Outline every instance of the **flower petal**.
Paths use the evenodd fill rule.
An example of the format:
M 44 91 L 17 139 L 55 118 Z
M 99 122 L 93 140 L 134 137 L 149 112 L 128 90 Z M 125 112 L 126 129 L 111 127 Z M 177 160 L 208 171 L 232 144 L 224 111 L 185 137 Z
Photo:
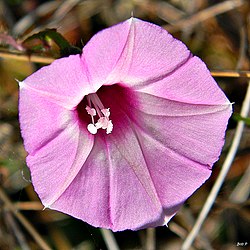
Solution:
M 71 122 L 72 117 L 71 112 L 54 103 L 49 101 L 35 91 L 27 88 L 21 88 L 19 94 L 19 118 L 21 130 L 22 135 L 24 139 L 24 144 L 25 148 L 28 153 L 32 154 L 63 131 Z
M 20 90 L 19 111 L 19 116 L 22 135 L 24 139 L 25 148 L 29 154 L 27 157 L 27 164 L 31 170 L 32 180 L 35 189 L 45 206 L 50 206 L 64 191 L 74 178 L 84 163 L 93 145 L 93 137 L 87 132 L 86 128 L 82 129 L 82 124 L 79 124 L 77 115 L 75 111 L 69 111 L 54 103 L 49 101 L 35 91 L 29 88 L 24 88 Z
M 169 74 L 186 62 L 190 56 L 190 52 L 183 43 L 175 39 L 165 30 L 153 24 L 142 21 L 136 18 L 130 18 L 130 19 L 96 34 L 83 49 L 83 61 L 87 64 L 90 77 L 90 81 L 94 83 L 101 81 L 103 84 L 108 85 L 116 83 L 122 83 L 127 86 L 132 86 L 140 84 L 160 78 L 164 75 Z
M 183 119 L 188 116 L 195 116 L 214 113 L 224 111 L 228 116 L 231 112 L 231 104 L 213 104 L 215 105 L 209 104 L 196 104 L 181 102 L 164 98 L 141 92 L 136 92 L 137 100 L 136 105 L 132 102 L 129 104 L 134 108 L 144 113 L 151 115 L 159 116 L 174 117 L 183 117 Z
M 62 131 L 61 133 L 33 155 L 29 154 L 27 157 L 27 164 L 31 170 L 32 182 L 42 202 L 46 207 L 50 207 L 64 192 L 74 179 L 84 164 L 92 148 L 93 142 L 90 137 L 88 131 L 84 134 L 80 132 L 77 124 L 73 125 L 71 125 Z
M 125 46 L 127 41 L 130 28 L 129 20 L 126 21 L 111 27 L 99 32 L 91 38 L 89 42 L 84 46 L 82 56 L 82 60 L 84 64 L 88 69 L 89 77 L 89 81 L 95 84 L 99 83 L 103 84 L 107 84 L 107 79 L 116 66 L 120 58 Z
M 150 225 L 162 225 L 164 221 L 163 211 L 147 168 L 146 164 L 136 137 L 133 131 L 128 131 L 129 121 L 126 117 L 121 128 L 116 126 L 116 132 L 115 136 L 104 137 L 103 134 L 96 135 L 95 145 L 83 167 L 75 179 L 68 188 L 50 208 L 62 211 L 81 219 L 95 226 L 109 228 L 115 231 L 119 231 L 127 229 L 131 229 L 135 230 Z M 124 122 L 127 126 L 126 132 L 124 129 Z
M 205 64 L 197 57 L 192 57 L 183 65 L 170 75 L 158 81 L 153 81 L 149 84 L 143 86 L 139 86 L 138 91 L 161 97 L 166 99 L 173 100 L 183 103 L 197 104 L 214 105 L 223 105 L 232 106 L 228 100 L 225 95 L 218 86 L 216 82 L 215 82 Z
M 44 98 L 61 106 L 68 109 L 72 109 L 75 108 L 85 95 L 95 92 L 101 85 L 95 86 L 89 84 L 88 77 L 88 73 L 84 65 L 81 60 L 79 55 L 72 55 L 72 56 L 55 60 L 51 65 L 42 68 L 27 78 L 22 82 L 20 82 L 20 90 L 25 89 L 29 89 L 35 92 Z
M 109 205 L 109 168 L 107 156 L 105 151 L 103 151 L 104 147 L 102 140 L 97 139 L 97 135 L 96 134 L 95 143 L 87 159 L 82 167 L 80 171 L 71 184 L 65 191 L 50 207 L 50 208 L 58 210 L 71 215 L 75 217 L 85 221 L 95 226 L 107 228 L 111 227 L 110 226 Z
M 169 148 L 146 133 L 137 127 L 136 129 L 139 141 L 145 157 L 145 161 L 147 162 L 147 167 L 155 186 L 159 198 L 164 209 L 164 212 L 166 216 L 165 223 L 167 223 L 171 217 L 175 214 L 188 197 L 208 179 L 212 171 L 207 166 L 189 159 L 188 158 Z
M 133 106 L 133 112 L 138 119 L 132 120 L 145 133 L 152 136 L 156 140 L 178 154 L 201 164 L 212 166 L 215 161 L 217 160 L 224 142 L 224 136 L 227 124 L 227 121 L 232 112 L 231 105 L 202 105 L 182 103 L 157 97 L 148 94 L 138 93 L 137 94 L 138 99 L 137 106 Z

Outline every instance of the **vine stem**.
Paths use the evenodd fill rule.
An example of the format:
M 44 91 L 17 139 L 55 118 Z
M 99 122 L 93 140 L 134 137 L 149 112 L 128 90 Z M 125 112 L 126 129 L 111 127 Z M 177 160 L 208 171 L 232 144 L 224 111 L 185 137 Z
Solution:
M 117 243 L 113 234 L 110 230 L 106 229 L 102 229 L 104 228 L 100 229 L 101 233 L 106 244 L 108 250 L 120 250 L 120 249 Z
M 14 204 L 12 204 L 11 200 L 10 200 L 1 187 L 0 188 L 0 198 L 8 209 L 9 209 L 24 227 L 30 234 L 40 247 L 41 249 L 46 250 L 50 250 L 52 249 L 43 239 L 36 230 L 30 223 L 16 208 Z
M 188 250 L 191 246 L 193 242 L 198 234 L 201 228 L 201 227 L 205 220 L 214 203 L 220 189 L 228 172 L 235 157 L 243 132 L 244 126 L 244 121 L 239 121 L 237 125 L 234 137 L 230 148 L 226 158 L 222 166 L 221 170 L 215 183 L 197 219 L 195 224 L 183 243 L 181 250 Z M 246 117 L 248 114 L 250 106 L 250 82 L 249 80 L 247 90 L 240 113 L 242 117 Z

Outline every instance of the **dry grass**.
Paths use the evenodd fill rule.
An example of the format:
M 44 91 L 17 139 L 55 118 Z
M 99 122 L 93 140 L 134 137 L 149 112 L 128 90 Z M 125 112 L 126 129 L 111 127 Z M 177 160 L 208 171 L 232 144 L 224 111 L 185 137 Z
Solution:
M 250 128 L 241 122 L 240 138 L 236 120 L 231 119 L 228 127 L 225 147 L 220 159 L 216 164 L 212 176 L 208 182 L 191 197 L 179 213 L 169 224 L 169 228 L 165 227 L 134 232 L 127 231 L 113 234 L 93 228 L 85 223 L 55 211 L 43 210 L 41 205 L 30 183 L 29 173 L 25 164 L 25 154 L 19 130 L 17 102 L 18 104 L 18 87 L 15 79 L 21 80 L 43 65 L 51 63 L 59 54 L 56 44 L 23 43 L 26 38 L 46 28 L 56 28 L 69 41 L 74 45 L 81 47 L 99 30 L 124 20 L 133 15 L 139 18 L 150 21 L 165 28 L 178 38 L 185 42 L 192 52 L 202 58 L 207 64 L 212 74 L 231 101 L 234 102 L 234 111 L 240 113 L 243 107 L 245 117 L 249 112 L 246 107 L 250 102 L 246 94 L 250 75 L 250 50 L 248 46 L 250 39 L 250 6 L 248 1 L 238 0 L 219 1 L 207 0 L 168 0 L 91 0 L 81 1 L 77 0 L 59 1 L 16 1 L 6 0 L 0 2 L 0 32 L 5 35 L 0 37 L 1 44 L 0 49 L 0 206 L 0 249 L 106 249 L 117 249 L 116 243 L 122 249 L 180 249 L 186 238 L 184 249 L 189 249 L 188 243 L 194 239 L 187 235 L 193 229 L 191 235 L 198 234 L 190 249 L 238 249 L 237 244 L 248 244 L 250 215 L 248 210 L 249 204 Z M 222 187 L 215 196 L 215 202 L 210 198 L 211 211 L 198 221 L 205 223 L 194 226 L 212 188 L 217 185 L 220 168 L 227 164 L 227 171 L 220 180 Z M 233 153 L 230 147 L 234 139 L 238 140 Z M 27 49 L 35 46 L 37 49 L 26 53 Z M 17 51 L 21 44 L 25 50 Z M 9 41 L 9 45 L 3 44 L 3 40 Z M 244 98 L 246 100 L 244 108 L 242 105 Z M 6 40 L 7 35 L 14 38 Z

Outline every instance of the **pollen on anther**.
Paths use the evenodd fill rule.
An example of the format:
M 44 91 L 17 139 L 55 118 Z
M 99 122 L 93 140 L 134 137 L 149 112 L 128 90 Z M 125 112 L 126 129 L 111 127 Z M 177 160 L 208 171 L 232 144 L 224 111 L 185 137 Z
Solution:
M 98 130 L 98 129 L 102 129 L 106 130 L 106 133 L 109 134 L 111 133 L 113 129 L 113 125 L 111 120 L 109 120 L 110 114 L 110 109 L 108 108 L 104 108 L 104 106 L 99 98 L 96 94 L 92 94 L 87 96 L 87 101 L 88 99 L 89 106 L 87 105 L 85 109 L 86 109 L 87 113 L 91 116 L 91 119 L 92 123 L 88 124 L 87 128 L 90 133 L 92 134 L 96 134 Z M 99 117 L 99 119 L 95 122 L 94 116 L 95 116 L 98 115 Z
M 92 124 L 88 124 L 87 128 L 90 133 L 92 134 L 96 134 L 97 133 L 97 129 L 94 124 L 90 123 Z
M 106 131 L 107 134 L 110 134 L 112 132 L 113 128 L 113 124 L 111 120 L 109 120 L 108 125 Z
M 90 106 L 86 106 L 86 110 L 89 115 L 94 116 L 96 115 L 96 110 L 93 108 L 88 107 Z
M 108 118 L 110 116 L 110 112 L 108 107 L 107 109 L 102 109 L 101 112 L 102 112 L 104 116 Z

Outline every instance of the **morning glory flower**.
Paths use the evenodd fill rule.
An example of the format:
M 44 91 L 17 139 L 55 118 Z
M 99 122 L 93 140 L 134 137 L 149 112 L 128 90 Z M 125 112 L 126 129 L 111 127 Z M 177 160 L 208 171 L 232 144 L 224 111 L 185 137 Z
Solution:
M 224 142 L 224 136 L 228 119 L 231 114 L 231 104 L 213 79 L 204 63 L 190 52 L 183 43 L 173 38 L 169 33 L 158 26 L 135 18 L 131 18 L 126 21 L 97 33 L 84 47 L 81 55 L 74 55 L 56 60 L 50 65 L 42 68 L 20 83 L 19 111 L 21 130 L 25 148 L 28 153 L 27 164 L 30 169 L 34 187 L 45 207 L 61 211 L 80 219 L 96 227 L 108 228 L 117 231 L 128 229 L 137 230 L 143 228 L 165 225 L 178 210 L 189 196 L 209 178 L 213 163 L 217 161 Z

